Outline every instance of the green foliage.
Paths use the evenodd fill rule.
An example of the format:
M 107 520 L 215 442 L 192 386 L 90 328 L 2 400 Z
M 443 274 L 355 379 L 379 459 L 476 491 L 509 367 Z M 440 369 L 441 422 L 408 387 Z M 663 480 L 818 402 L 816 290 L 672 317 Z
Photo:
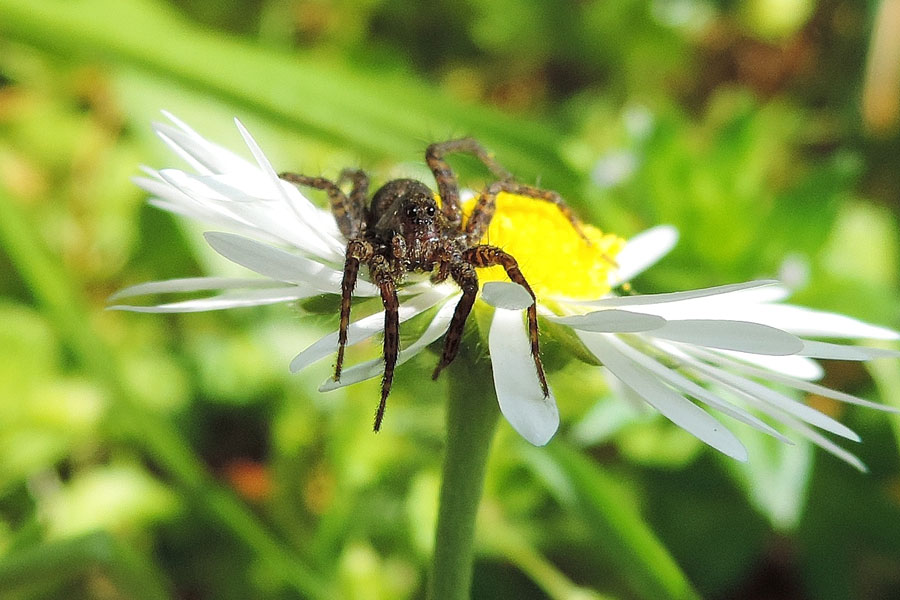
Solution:
M 674 253 L 633 284 L 638 291 L 672 290 L 780 275 L 797 289 L 796 302 L 898 327 L 897 139 L 868 136 L 857 111 L 870 19 L 866 6 L 806 1 L 706 2 L 702 1 L 530 2 L 260 0 L 252 3 L 144 0 L 0 0 L 0 490 L 0 595 L 4 598 L 419 598 L 426 590 L 442 452 L 445 381 L 431 382 L 434 356 L 419 356 L 399 369 L 384 432 L 370 433 L 377 381 L 322 394 L 316 389 L 331 373 L 327 360 L 296 376 L 286 368 L 292 356 L 336 325 L 330 301 L 206 314 L 154 316 L 104 312 L 109 293 L 135 282 L 224 271 L 228 266 L 206 247 L 196 228 L 144 205 L 144 195 L 129 181 L 141 165 L 174 164 L 148 126 L 166 108 L 224 146 L 241 148 L 230 119 L 241 117 L 278 167 L 333 175 L 346 165 L 362 165 L 382 180 L 399 171 L 422 174 L 421 151 L 430 140 L 474 134 L 523 180 L 558 189 L 586 220 L 626 236 L 658 223 L 677 224 L 682 238 Z M 524 449 L 501 419 L 476 538 L 475 592 L 485 598 L 892 597 L 900 594 L 900 500 L 897 492 L 899 419 L 830 405 L 824 408 L 853 423 L 866 441 L 855 449 L 872 470 L 865 477 L 803 445 L 788 447 L 728 421 L 751 451 L 748 466 L 715 455 L 666 421 L 633 410 L 597 373 L 546 344 L 564 427 L 547 449 Z M 877 396 L 866 372 L 829 364 L 829 385 L 866 396 Z M 873 369 L 880 399 L 899 407 L 897 363 L 881 360 Z M 460 160 L 462 175 L 475 186 L 486 174 Z M 352 360 L 378 355 L 373 343 L 348 357 Z M 454 364 L 443 378 L 465 374 Z

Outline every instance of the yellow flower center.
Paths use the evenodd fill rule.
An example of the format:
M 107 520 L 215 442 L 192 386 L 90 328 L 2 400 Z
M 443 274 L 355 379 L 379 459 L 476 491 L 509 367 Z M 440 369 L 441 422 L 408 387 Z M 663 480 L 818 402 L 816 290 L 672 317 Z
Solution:
M 607 234 L 588 224 L 580 224 L 590 243 L 585 240 L 556 206 L 548 202 L 514 194 L 502 192 L 497 196 L 496 210 L 482 243 L 499 247 L 516 258 L 523 274 L 539 299 L 565 298 L 586 300 L 598 298 L 610 291 L 609 274 L 616 268 L 615 257 L 625 245 L 625 240 L 613 234 Z M 479 269 L 479 278 L 482 283 L 488 281 L 508 281 L 508 277 L 501 266 Z M 466 219 L 474 207 L 476 198 L 463 204 L 463 211 Z

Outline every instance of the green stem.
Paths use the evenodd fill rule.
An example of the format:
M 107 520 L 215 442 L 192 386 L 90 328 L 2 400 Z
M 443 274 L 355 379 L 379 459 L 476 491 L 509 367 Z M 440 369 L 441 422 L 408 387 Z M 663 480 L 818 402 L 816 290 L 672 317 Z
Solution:
M 431 578 L 428 597 L 432 600 L 464 600 L 469 598 L 472 577 L 473 547 L 476 517 L 483 489 L 486 465 L 499 414 L 498 406 L 492 390 L 490 372 L 473 375 L 476 365 L 465 365 L 468 373 L 464 375 L 461 357 L 448 373 L 447 442 L 443 467 Z

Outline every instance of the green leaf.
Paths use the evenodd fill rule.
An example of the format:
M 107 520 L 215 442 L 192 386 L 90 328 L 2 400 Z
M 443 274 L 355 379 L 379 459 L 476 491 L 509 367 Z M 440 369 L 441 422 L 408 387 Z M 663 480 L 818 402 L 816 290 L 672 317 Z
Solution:
M 421 157 L 426 140 L 454 135 L 477 134 L 481 142 L 526 180 L 540 176 L 541 184 L 566 193 L 578 188 L 578 175 L 559 157 L 563 139 L 557 131 L 538 123 L 514 118 L 492 109 L 460 103 L 412 79 L 390 75 L 361 74 L 342 65 L 250 45 L 194 27 L 160 4 L 143 0 L 122 3 L 111 0 L 84 0 L 73 4 L 42 0 L 0 0 L 0 31 L 8 37 L 66 57 L 87 58 L 151 74 L 233 104 L 237 109 L 284 124 L 310 137 L 353 148 L 371 157 Z
M 148 560 L 106 532 L 96 532 L 78 537 L 51 542 L 20 550 L 5 557 L 0 563 L 0 591 L 5 598 L 15 591 L 31 588 L 39 583 L 59 582 L 68 584 L 63 588 L 71 591 L 70 583 L 79 576 L 98 570 L 110 579 L 116 590 L 112 595 L 140 600 L 163 600 L 171 597 L 167 590 L 168 583 L 161 580 L 158 572 Z
M 650 529 L 643 517 L 634 509 L 633 503 L 610 478 L 586 457 L 557 440 L 541 450 L 523 446 L 522 456 L 562 505 L 578 514 L 597 543 L 640 597 L 655 600 L 682 600 L 699 597 L 676 562 Z
M 116 367 L 117 359 L 93 325 L 85 296 L 63 270 L 60 259 L 52 255 L 40 240 L 22 208 L 11 200 L 0 185 L 0 244 L 19 275 L 27 284 L 35 300 L 72 354 L 75 362 L 91 377 L 105 385 L 116 400 L 105 424 L 109 435 L 135 444 L 173 480 L 173 487 L 195 500 L 224 527 L 254 550 L 260 558 L 278 567 L 285 583 L 309 598 L 330 598 L 332 594 L 330 587 L 260 523 L 255 515 L 229 492 L 215 484 L 199 458 L 172 425 L 133 401 L 125 391 Z
M 801 518 L 807 497 L 807 492 L 813 464 L 813 445 L 797 436 L 793 436 L 796 445 L 789 445 L 769 436 L 762 435 L 757 431 L 741 427 L 734 430 L 752 458 L 746 464 L 733 461 L 724 461 L 727 470 L 742 488 L 755 508 L 765 516 L 774 528 L 784 531 L 792 530 Z

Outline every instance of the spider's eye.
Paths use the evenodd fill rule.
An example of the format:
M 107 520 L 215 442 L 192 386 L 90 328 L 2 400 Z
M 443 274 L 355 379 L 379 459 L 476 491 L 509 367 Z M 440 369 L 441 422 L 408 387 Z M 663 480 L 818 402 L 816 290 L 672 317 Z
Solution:
M 428 216 L 434 216 L 435 212 L 435 207 L 433 206 L 428 206 L 427 211 Z
M 406 209 L 405 213 L 408 218 L 414 218 L 416 215 L 416 207 L 414 206 L 408 206 Z

